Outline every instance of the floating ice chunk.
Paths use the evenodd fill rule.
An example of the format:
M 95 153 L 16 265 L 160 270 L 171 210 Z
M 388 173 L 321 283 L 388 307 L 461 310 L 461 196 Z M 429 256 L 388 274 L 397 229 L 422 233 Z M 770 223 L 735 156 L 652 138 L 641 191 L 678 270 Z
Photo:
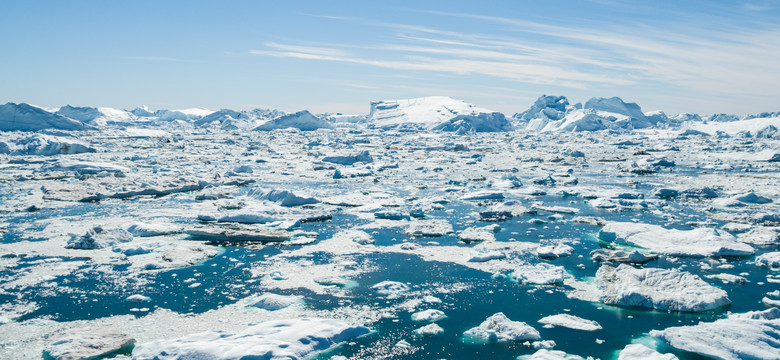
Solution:
M 442 319 L 446 317 L 445 313 L 442 311 L 434 309 L 430 309 L 422 311 L 411 314 L 411 320 L 418 322 L 435 322 Z
M 599 262 L 618 262 L 642 264 L 657 259 L 659 255 L 645 254 L 637 250 L 632 251 L 605 249 L 596 249 L 591 252 L 590 255 L 593 260 Z
M 773 268 L 780 267 L 780 251 L 771 252 L 765 253 L 756 257 L 755 261 L 758 266 L 767 266 Z
M 511 273 L 510 277 L 515 281 L 521 284 L 544 285 L 558 285 L 563 284 L 566 272 L 564 267 L 545 263 L 541 263 L 533 265 L 520 265 Z
M 209 224 L 194 227 L 183 232 L 187 234 L 193 239 L 219 242 L 242 241 L 279 242 L 288 241 L 291 237 L 291 233 L 284 230 L 270 229 L 259 227 L 234 224 L 226 225 Z
M 721 274 L 706 275 L 707 278 L 721 281 L 724 283 L 730 283 L 743 284 L 747 282 L 747 279 L 741 276 L 725 273 L 719 273 Z
M 290 296 L 268 293 L 260 296 L 257 300 L 252 302 L 251 306 L 263 309 L 270 311 L 274 311 L 289 307 L 290 306 L 303 303 L 302 297 L 298 296 Z
M 147 302 L 151 300 L 151 298 L 150 297 L 139 294 L 135 294 L 127 297 L 126 300 L 132 302 Z
M 577 330 L 592 331 L 602 329 L 602 326 L 597 322 L 568 314 L 559 314 L 555 315 L 547 316 L 537 321 L 541 323 L 552 326 L 564 327 Z
M 464 332 L 464 337 L 473 340 L 483 342 L 501 342 L 531 340 L 539 340 L 541 337 L 538 331 L 524 322 L 510 320 L 501 312 L 492 315 L 478 326 L 470 329 Z
M 73 249 L 99 249 L 112 246 L 118 243 L 123 243 L 132 241 L 133 238 L 131 234 L 125 230 L 121 229 L 104 230 L 103 228 L 98 226 L 88 230 L 86 234 L 81 236 L 77 235 L 72 236 L 64 248 Z
M 343 230 L 333 235 L 332 239 L 338 241 L 352 241 L 362 245 L 366 245 L 374 243 L 374 237 L 364 231 L 360 230 L 351 229 L 349 230 Z
M 738 242 L 735 237 L 724 231 L 706 228 L 698 228 L 686 231 L 682 230 L 668 229 L 655 225 L 625 222 L 616 222 L 605 225 L 598 233 L 598 238 L 603 241 L 642 247 L 656 253 L 675 256 L 691 256 L 695 257 L 716 256 L 744 256 L 753 254 L 754 250 L 751 246 Z
M 135 341 L 132 337 L 117 330 L 108 328 L 81 328 L 79 329 L 70 329 L 59 332 L 48 339 L 44 351 L 44 357 L 58 360 L 77 359 L 101 359 L 110 355 L 123 354 L 129 354 L 133 348 Z
M 675 269 L 665 269 L 651 268 L 637 269 L 621 263 L 617 268 L 603 264 L 596 273 L 596 283 L 601 292 L 601 301 L 607 304 L 613 304 L 627 306 L 638 306 L 663 310 L 699 312 L 720 308 L 731 303 L 725 291 L 710 285 L 695 275 Z
M 545 206 L 541 204 L 533 204 L 532 208 L 537 210 L 541 210 L 554 213 L 569 214 L 575 214 L 579 212 L 579 209 L 570 207 L 556 206 Z
M 324 276 L 320 276 L 313 279 L 315 283 L 325 286 L 335 286 L 343 288 L 348 286 L 350 281 L 340 276 L 334 275 L 326 275 Z
M 752 191 L 742 194 L 735 195 L 731 197 L 723 199 L 717 199 L 713 201 L 713 205 L 724 207 L 740 207 L 748 205 L 763 204 L 771 203 L 772 199 L 762 196 L 758 195 Z
M 173 234 L 181 232 L 183 230 L 180 226 L 168 223 L 155 223 L 135 222 L 127 227 L 127 231 L 134 236 L 141 237 L 149 237 Z
M 229 223 L 250 224 L 265 224 L 275 222 L 279 220 L 278 218 L 272 215 L 266 214 L 261 213 L 249 212 L 251 210 L 244 210 L 217 218 L 216 221 L 221 223 L 225 222 Z M 204 220 L 209 219 L 203 216 L 199 216 L 199 219 Z
M 537 253 L 540 258 L 546 258 L 551 259 L 561 257 L 570 256 L 574 249 L 570 245 L 560 243 L 560 244 L 553 245 L 541 246 L 536 249 Z
M 247 196 L 260 200 L 265 200 L 276 203 L 282 206 L 288 207 L 319 203 L 320 201 L 312 197 L 301 196 L 297 195 L 290 191 L 284 190 L 266 189 L 256 188 L 252 188 L 243 193 Z
M 497 260 L 504 259 L 507 257 L 505 253 L 497 249 L 479 248 L 475 248 L 470 252 L 469 262 L 484 262 L 492 260 Z
M 93 153 L 98 150 L 78 140 L 64 137 L 40 134 L 35 134 L 30 136 L 17 140 L 17 145 L 21 146 L 13 152 L 16 155 L 28 155 L 49 156 L 63 154 Z
M 771 308 L 766 310 L 758 311 L 754 311 L 742 313 L 729 314 L 728 318 L 733 319 L 741 319 L 764 320 L 776 320 L 780 319 L 780 308 Z
M 413 331 L 416 335 L 425 337 L 437 335 L 443 332 L 445 330 L 438 325 L 434 323 L 433 323 L 426 325 Z
M 133 352 L 133 360 L 174 359 L 245 359 L 252 358 L 298 360 L 347 340 L 369 333 L 370 329 L 360 326 L 353 326 L 336 319 L 298 319 L 267 321 L 251 327 L 234 335 L 219 331 L 209 331 L 170 340 L 161 340 L 137 345 Z
M 42 170 L 47 171 L 73 171 L 82 174 L 97 174 L 102 172 L 113 173 L 127 173 L 131 170 L 126 167 L 104 162 L 93 162 L 79 161 L 67 159 L 61 159 L 56 162 L 47 166 Z
M 662 354 L 644 345 L 640 344 L 629 344 L 622 350 L 619 355 L 618 360 L 676 360 L 678 359 L 675 355 L 671 354 Z
M 533 354 L 529 355 L 524 355 L 517 358 L 519 360 L 586 360 L 580 356 L 568 354 L 565 352 L 557 350 L 540 349 Z
M 268 131 L 278 129 L 294 128 L 303 131 L 311 131 L 323 128 L 328 129 L 333 127 L 328 121 L 319 118 L 311 114 L 309 111 L 304 110 L 299 112 L 291 114 L 287 114 L 268 121 L 265 123 L 253 129 L 253 131 Z
M 457 235 L 458 239 L 462 241 L 468 243 L 475 242 L 479 242 L 496 241 L 494 233 L 495 233 L 499 227 L 496 225 L 488 225 L 490 226 L 476 227 L 470 227 L 462 231 Z
M 756 227 L 738 236 L 737 239 L 742 242 L 751 244 L 766 245 L 780 245 L 780 228 Z
M 330 156 L 322 158 L 322 161 L 327 162 L 343 165 L 352 165 L 359 162 L 366 163 L 372 163 L 373 159 L 367 150 L 365 150 L 360 152 L 355 155 L 347 156 Z
M 711 322 L 701 322 L 697 325 L 689 326 L 673 327 L 662 330 L 651 330 L 650 335 L 672 347 L 707 357 L 722 359 L 780 359 L 778 348 L 780 341 L 780 318 L 771 318 L 731 316 L 727 319 L 722 319 Z
M 486 190 L 482 191 L 479 191 L 467 194 L 461 197 L 460 200 L 468 201 L 481 200 L 499 200 L 504 199 L 504 194 L 500 191 L 493 191 Z
M 393 281 L 383 281 L 372 286 L 372 289 L 382 294 L 395 294 L 408 291 L 409 287 L 405 284 L 399 282 Z
M 422 237 L 440 237 L 454 232 L 452 226 L 448 221 L 441 219 L 435 219 L 433 220 L 416 220 L 410 222 L 406 232 L 407 236 Z

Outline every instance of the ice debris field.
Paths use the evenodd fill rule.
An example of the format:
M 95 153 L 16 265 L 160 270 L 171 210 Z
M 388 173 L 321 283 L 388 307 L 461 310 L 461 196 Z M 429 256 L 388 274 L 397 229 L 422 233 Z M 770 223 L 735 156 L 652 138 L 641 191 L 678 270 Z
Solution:
M 65 106 L 56 110 L 12 103 L 0 106 L 0 355 L 2 359 L 668 359 L 780 359 L 780 113 L 764 113 L 749 116 L 646 113 L 637 105 L 617 98 L 596 98 L 573 105 L 563 96 L 542 96 L 526 111 L 510 116 L 446 97 L 372 102 L 368 115 L 285 113 L 274 110 L 129 110 Z

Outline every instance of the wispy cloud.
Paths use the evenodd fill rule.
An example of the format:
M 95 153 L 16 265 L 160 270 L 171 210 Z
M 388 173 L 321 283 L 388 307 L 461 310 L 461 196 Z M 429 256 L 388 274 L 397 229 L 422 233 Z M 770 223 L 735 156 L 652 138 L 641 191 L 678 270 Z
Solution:
M 388 29 L 393 40 L 380 44 L 315 44 L 309 47 L 296 44 L 266 43 L 265 48 L 250 51 L 256 55 L 346 63 L 397 70 L 401 73 L 417 71 L 451 75 L 481 75 L 524 83 L 565 87 L 576 89 L 605 88 L 612 86 L 643 86 L 647 84 L 664 84 L 668 88 L 685 89 L 715 96 L 730 94 L 765 96 L 776 92 L 776 77 L 767 75 L 780 73 L 780 26 L 749 27 L 696 28 L 685 33 L 660 26 L 615 24 L 605 27 L 566 26 L 493 16 L 427 11 L 430 15 L 466 19 L 505 27 L 507 31 L 486 35 L 440 29 L 424 26 L 353 20 L 363 26 L 376 26 Z

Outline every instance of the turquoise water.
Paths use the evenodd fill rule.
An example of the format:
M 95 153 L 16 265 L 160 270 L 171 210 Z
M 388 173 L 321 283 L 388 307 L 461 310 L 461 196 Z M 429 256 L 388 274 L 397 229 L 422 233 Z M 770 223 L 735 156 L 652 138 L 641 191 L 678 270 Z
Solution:
M 493 279 L 490 274 L 450 263 L 424 261 L 414 255 L 378 253 L 350 257 L 360 263 L 371 264 L 371 270 L 351 279 L 359 285 L 344 291 L 352 304 L 383 308 L 408 300 L 406 296 L 389 298 L 372 291 L 371 285 L 386 280 L 400 281 L 409 284 L 413 290 L 430 293 L 442 299 L 442 304 L 426 304 L 417 309 L 435 308 L 444 311 L 448 317 L 437 322 L 444 330 L 443 334 L 428 338 L 415 338 L 410 331 L 426 324 L 411 322 L 410 315 L 402 310 L 395 319 L 384 319 L 372 325 L 374 332 L 319 356 L 324 359 L 337 354 L 360 359 L 373 359 L 394 356 L 418 359 L 467 359 L 484 358 L 508 359 L 535 352 L 534 348 L 518 343 L 476 344 L 462 340 L 462 332 L 477 325 L 496 312 L 503 312 L 512 320 L 525 322 L 539 330 L 543 340 L 555 340 L 555 349 L 579 355 L 609 359 L 618 350 L 651 330 L 715 320 L 724 316 L 726 311 L 740 312 L 763 309 L 760 300 L 766 292 L 780 288 L 778 284 L 759 285 L 771 271 L 748 263 L 749 259 L 731 258 L 726 261 L 735 267 L 726 272 L 733 274 L 747 273 L 747 284 L 725 284 L 712 280 L 707 281 L 727 291 L 733 303 L 729 308 L 703 313 L 684 313 L 612 306 L 568 298 L 566 286 L 522 286 L 504 279 Z M 80 320 L 127 314 L 142 316 L 160 307 L 181 313 L 199 313 L 234 303 L 247 296 L 264 292 L 260 282 L 253 278 L 248 269 L 265 266 L 265 257 L 277 254 L 283 249 L 268 245 L 260 250 L 234 245 L 224 247 L 223 252 L 199 265 L 180 269 L 146 273 L 128 278 L 126 266 L 115 266 L 112 273 L 85 265 L 73 276 L 64 276 L 53 279 L 57 287 L 31 287 L 10 295 L 0 295 L 0 301 L 8 301 L 17 296 L 39 304 L 39 309 L 18 319 L 48 318 L 59 321 Z M 580 280 L 592 278 L 600 265 L 589 259 L 588 253 L 602 245 L 594 237 L 600 227 L 569 222 L 571 215 L 564 215 L 564 221 L 551 220 L 549 212 L 520 217 L 498 223 L 502 230 L 495 235 L 498 241 L 544 242 L 549 239 L 569 239 L 578 241 L 571 256 L 548 261 L 565 267 L 570 274 Z M 581 216 L 598 216 L 613 220 L 655 223 L 683 229 L 692 228 L 684 222 L 666 225 L 666 220 L 646 210 L 613 212 L 591 208 L 582 199 L 549 195 L 534 199 L 549 205 L 577 207 Z M 44 210 L 11 218 L 11 233 L 15 224 L 65 213 L 95 216 L 103 212 L 131 211 L 137 204 L 127 201 L 101 205 L 84 204 L 64 209 Z M 456 232 L 470 226 L 492 224 L 477 221 L 474 212 L 478 208 L 476 204 L 456 202 L 428 216 L 449 219 Z M 590 332 L 561 328 L 543 328 L 537 319 L 560 313 L 567 313 L 599 322 L 604 329 Z M 302 224 L 302 230 L 319 232 L 319 240 L 327 239 L 338 230 L 369 222 L 344 213 L 337 213 L 329 222 Z M 302 289 L 273 291 L 277 293 L 303 295 L 307 306 L 317 309 L 333 309 L 339 306 L 339 299 Z M 722 271 L 700 268 L 701 259 L 679 259 L 674 262 L 663 258 L 647 265 L 654 267 L 684 267 L 686 271 L 702 276 Z M 707 221 L 696 203 L 671 205 L 665 209 L 688 221 Z M 383 229 L 374 235 L 378 247 L 393 245 L 406 238 L 402 227 Z M 433 240 L 441 245 L 471 246 L 458 243 L 453 234 L 437 238 L 411 239 L 426 247 Z M 314 263 L 336 262 L 340 259 L 329 254 L 315 253 Z M 143 294 L 151 298 L 150 302 L 134 303 L 125 300 L 130 294 Z M 29 257 L 20 260 L 15 272 L 43 259 Z M 550 221 L 544 225 L 534 225 L 527 223 L 532 217 Z M 413 345 L 409 348 L 393 347 L 399 340 L 407 340 Z M 445 293 L 439 291 L 456 283 L 462 290 Z M 533 263 L 544 262 L 529 253 L 526 260 Z M 170 206 L 185 199 L 170 197 Z M 692 355 L 677 353 L 681 358 L 696 359 Z M 202 285 L 190 288 L 192 278 Z M 10 274 L 11 270 L 0 270 L 0 276 Z M 758 248 L 759 254 L 772 248 Z M 5 243 L 17 240 L 4 238 Z

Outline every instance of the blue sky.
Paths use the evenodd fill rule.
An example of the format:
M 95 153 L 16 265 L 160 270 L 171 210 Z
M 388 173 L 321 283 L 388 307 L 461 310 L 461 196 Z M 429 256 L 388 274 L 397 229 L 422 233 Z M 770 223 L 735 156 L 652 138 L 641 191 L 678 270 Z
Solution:
M 550 1 L 268 1 L 3 1 L 0 17 L 0 102 L 26 102 L 52 108 L 66 105 L 129 108 L 145 104 L 153 109 L 196 107 L 245 109 L 259 107 L 292 111 L 307 109 L 317 112 L 367 113 L 372 100 L 409 98 L 433 95 L 447 95 L 510 114 L 527 109 L 540 94 L 565 95 L 573 102 L 585 102 L 588 98 L 617 96 L 640 105 L 646 111 L 747 114 L 780 109 L 780 3 L 774 1 Z

